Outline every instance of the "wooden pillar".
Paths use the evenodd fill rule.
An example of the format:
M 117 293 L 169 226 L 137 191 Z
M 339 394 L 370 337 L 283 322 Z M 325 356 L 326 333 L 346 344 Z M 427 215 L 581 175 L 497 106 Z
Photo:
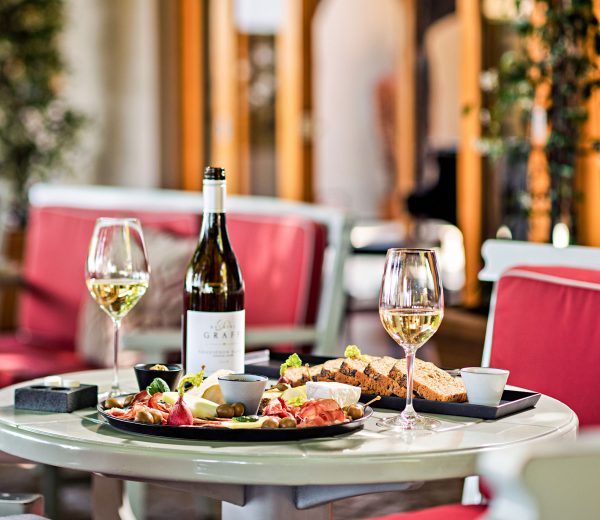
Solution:
M 478 273 L 481 265 L 480 255 L 482 226 L 482 176 L 481 156 L 476 147 L 476 142 L 481 133 L 479 114 L 481 103 L 481 93 L 479 81 L 481 69 L 481 32 L 480 3 L 473 0 L 457 0 L 456 7 L 461 25 L 460 60 L 460 104 L 462 112 L 459 129 L 459 146 L 457 164 L 457 219 L 464 238 L 466 265 L 466 275 L 464 301 L 467 306 L 477 305 L 479 301 Z
M 577 207 L 578 231 L 578 242 L 582 245 L 600 247 L 600 154 L 591 150 L 590 145 L 592 140 L 600 139 L 600 91 L 595 90 L 587 103 L 588 119 L 582 129 L 581 142 L 581 148 L 587 152 L 578 161 L 576 170 L 577 180 L 577 192 L 582 195 Z M 600 0 L 593 1 L 595 15 L 600 18 Z
M 312 177 L 312 154 L 311 121 L 312 100 L 311 91 L 311 22 L 319 0 L 295 0 L 286 3 L 283 24 L 276 37 L 276 74 L 277 78 L 276 119 L 277 195 L 282 198 L 309 201 L 313 200 Z
M 398 56 L 398 64 L 396 68 L 396 134 L 395 138 L 397 151 L 395 192 L 394 196 L 395 204 L 389 205 L 392 216 L 408 222 L 408 215 L 403 201 L 414 191 L 415 184 L 416 138 L 416 48 L 417 0 L 401 0 L 403 16 L 405 17 L 403 51 Z
M 203 101 L 204 97 L 203 80 L 203 47 L 202 20 L 204 15 L 202 7 L 203 3 L 198 0 L 179 0 L 180 47 L 180 70 L 181 98 L 180 103 L 181 125 L 181 155 L 182 187 L 187 190 L 200 191 L 202 184 L 202 173 L 205 160 L 203 146 L 204 139 L 203 118 L 204 110 Z
M 240 166 L 239 129 L 238 123 L 239 93 L 238 76 L 237 72 L 238 64 L 238 40 L 234 23 L 233 0 L 210 0 L 209 15 L 209 34 L 211 109 L 211 165 L 226 168 L 228 177 L 228 191 L 232 193 L 242 193 L 243 184 Z

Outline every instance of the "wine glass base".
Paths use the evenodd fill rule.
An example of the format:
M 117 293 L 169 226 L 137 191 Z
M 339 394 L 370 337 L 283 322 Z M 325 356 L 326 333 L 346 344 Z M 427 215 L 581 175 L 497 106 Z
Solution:
M 401 414 L 399 415 L 380 420 L 376 424 L 381 427 L 388 429 L 409 431 L 420 430 L 434 430 L 442 425 L 441 421 L 416 414 L 407 415 Z
M 114 397 L 118 397 L 122 395 L 130 393 L 120 388 L 113 388 L 109 390 L 101 392 L 98 394 L 98 398 L 100 402 L 104 401 L 109 398 Z

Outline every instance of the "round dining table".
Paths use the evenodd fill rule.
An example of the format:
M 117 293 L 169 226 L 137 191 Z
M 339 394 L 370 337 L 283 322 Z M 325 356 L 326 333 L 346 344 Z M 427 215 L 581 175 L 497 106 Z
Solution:
M 130 433 L 115 429 L 92 407 L 69 413 L 39 412 L 14 408 L 14 388 L 40 383 L 32 381 L 0 390 L 0 450 L 37 463 L 85 471 L 125 480 L 155 483 L 221 499 L 223 519 L 328 519 L 332 500 L 368 493 L 415 487 L 424 481 L 476 475 L 476 458 L 483 452 L 577 435 L 578 421 L 576 414 L 563 403 L 543 395 L 535 407 L 497 420 L 487 420 L 437 415 L 442 421 L 441 430 L 402 433 L 377 427 L 376 420 L 396 412 L 378 409 L 361 430 L 345 436 L 286 442 L 226 442 L 174 439 Z M 84 383 L 98 385 L 100 391 L 109 389 L 112 371 L 96 370 L 67 375 Z M 135 390 L 134 370 L 123 370 L 120 377 L 125 386 Z

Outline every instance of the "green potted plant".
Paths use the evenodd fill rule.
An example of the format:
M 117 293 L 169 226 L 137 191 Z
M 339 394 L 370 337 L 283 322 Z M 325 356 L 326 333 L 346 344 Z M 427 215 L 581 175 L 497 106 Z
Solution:
M 529 154 L 531 135 L 537 133 L 529 126 L 545 126 L 547 119 L 548 134 L 544 147 L 550 179 L 551 231 L 557 223 L 569 227 L 571 240 L 576 241 L 577 234 L 576 217 L 577 194 L 575 188 L 576 160 L 578 156 L 600 149 L 600 141 L 593 139 L 586 147 L 581 144 L 581 130 L 588 117 L 587 103 L 594 89 L 600 86 L 600 69 L 597 64 L 600 53 L 599 21 L 594 11 L 594 0 L 533 0 L 531 7 L 542 13 L 543 21 L 532 21 L 531 10 L 523 12 L 524 1 L 515 0 L 516 11 L 522 14 L 511 22 L 519 38 L 517 45 L 502 56 L 496 83 L 486 90 L 491 93 L 490 108 L 485 110 L 483 149 L 493 160 L 503 155 L 510 163 L 524 165 Z M 519 207 L 523 212 L 528 210 L 527 184 L 519 181 L 512 198 L 521 201 Z M 549 91 L 546 107 L 535 107 L 534 100 L 537 87 L 548 85 Z M 544 116 L 532 123 L 540 113 Z M 534 46 L 538 52 L 532 52 Z
M 10 195 L 9 210 L 19 226 L 25 226 L 27 210 L 27 190 L 34 181 L 45 179 L 66 169 L 68 152 L 72 150 L 84 119 L 82 115 L 70 108 L 60 94 L 66 68 L 59 47 L 59 39 L 64 22 L 64 0 L 1 0 L 0 5 L 0 177 L 8 187 Z M 7 202 L 2 200 L 5 212 Z

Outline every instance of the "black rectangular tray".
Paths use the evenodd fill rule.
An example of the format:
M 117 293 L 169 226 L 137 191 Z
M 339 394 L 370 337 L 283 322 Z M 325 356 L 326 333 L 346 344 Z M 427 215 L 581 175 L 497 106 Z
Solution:
M 541 396 L 540 393 L 516 390 L 505 390 L 498 406 L 488 406 L 471 404 L 467 402 L 463 403 L 435 401 L 415 398 L 413 402 L 415 410 L 419 412 L 494 420 L 535 407 Z M 281 364 L 290 355 L 285 353 L 271 353 L 270 361 L 262 363 L 245 365 L 245 373 L 260 375 L 275 379 L 279 378 L 279 369 Z M 406 399 L 392 396 L 382 396 L 378 402 L 375 407 L 401 411 L 405 408 Z M 311 365 L 320 364 L 332 358 L 319 356 L 301 355 L 302 361 Z M 368 394 L 362 394 L 360 402 L 367 402 L 375 396 Z

